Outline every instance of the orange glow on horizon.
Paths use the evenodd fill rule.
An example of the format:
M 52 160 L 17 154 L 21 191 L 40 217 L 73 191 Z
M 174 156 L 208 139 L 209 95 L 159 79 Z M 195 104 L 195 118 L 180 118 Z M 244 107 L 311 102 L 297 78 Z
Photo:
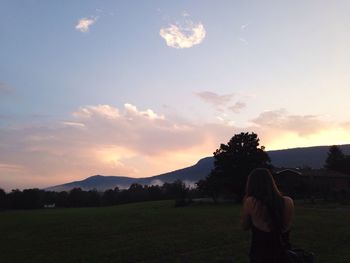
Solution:
M 275 137 L 273 141 L 262 145 L 266 145 L 266 150 L 280 150 L 292 148 L 305 147 L 320 146 L 335 145 L 350 144 L 350 133 L 343 129 L 338 128 L 336 129 L 328 130 L 320 132 L 321 133 L 314 134 L 307 136 L 301 137 L 294 133 L 287 133 L 279 137 Z

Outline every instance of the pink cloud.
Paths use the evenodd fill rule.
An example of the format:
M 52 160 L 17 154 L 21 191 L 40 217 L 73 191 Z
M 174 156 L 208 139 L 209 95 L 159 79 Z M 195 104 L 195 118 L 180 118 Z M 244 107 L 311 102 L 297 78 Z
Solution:
M 261 144 L 266 146 L 275 145 L 295 145 L 312 143 L 315 136 L 321 134 L 320 140 L 325 141 L 328 131 L 336 135 L 345 133 L 346 127 L 336 123 L 332 123 L 316 115 L 293 115 L 284 110 L 279 110 L 264 112 L 254 119 L 251 124 L 246 127 L 235 127 L 224 122 L 212 123 L 192 123 L 182 118 L 170 118 L 151 109 L 145 109 L 141 110 L 130 103 L 119 109 L 110 105 L 85 106 L 80 108 L 65 120 L 55 123 L 7 128 L 0 128 L 1 141 L 0 148 L 0 187 L 42 187 L 82 179 L 94 174 L 117 175 L 140 177 L 149 176 L 192 165 L 201 158 L 211 155 L 221 143 L 225 143 L 235 134 L 243 131 L 256 132 L 261 140 Z M 292 134 L 295 141 L 282 141 Z M 332 144 L 332 139 L 326 142 Z

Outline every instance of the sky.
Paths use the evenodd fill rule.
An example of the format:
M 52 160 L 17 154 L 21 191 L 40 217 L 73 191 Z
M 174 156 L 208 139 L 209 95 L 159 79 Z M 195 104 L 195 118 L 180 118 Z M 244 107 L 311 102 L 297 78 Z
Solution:
M 18 188 L 45 187 L 82 179 L 95 174 L 137 177 L 151 176 L 192 165 L 203 157 L 211 156 L 221 143 L 227 143 L 234 134 L 242 132 L 256 132 L 267 150 L 350 143 L 350 2 L 346 0 L 268 1 L 253 0 L 221 1 L 197 0 L 159 1 L 89 1 L 0 0 L 0 187 L 7 190 Z

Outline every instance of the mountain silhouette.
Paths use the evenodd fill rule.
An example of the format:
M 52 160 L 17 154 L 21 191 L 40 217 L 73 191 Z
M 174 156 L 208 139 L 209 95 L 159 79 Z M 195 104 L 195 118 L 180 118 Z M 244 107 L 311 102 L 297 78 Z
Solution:
M 193 185 L 198 181 L 206 177 L 210 172 L 214 164 L 214 157 L 206 157 L 199 160 L 195 165 L 170 172 L 154 176 L 141 178 L 134 178 L 122 176 L 111 176 L 95 175 L 80 181 L 76 181 L 46 188 L 45 190 L 58 191 L 67 191 L 79 187 L 84 190 L 96 189 L 100 191 L 104 191 L 108 189 L 112 189 L 116 187 L 122 188 L 127 188 L 133 183 L 137 183 L 145 185 L 160 185 L 166 182 L 170 183 L 178 179 L 183 181 L 189 185 Z M 267 151 L 270 157 L 273 165 L 276 167 L 292 168 L 301 167 L 308 167 L 318 169 L 322 168 L 325 162 L 329 148 L 329 146 L 318 146 L 314 147 L 295 148 L 282 150 Z M 348 155 L 350 154 L 350 144 L 346 145 L 339 145 L 343 152 Z

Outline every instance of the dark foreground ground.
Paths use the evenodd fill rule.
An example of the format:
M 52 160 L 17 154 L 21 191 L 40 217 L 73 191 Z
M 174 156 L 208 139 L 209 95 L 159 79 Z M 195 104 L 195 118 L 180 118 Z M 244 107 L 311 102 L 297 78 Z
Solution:
M 12 211 L 0 212 L 0 263 L 31 262 L 147 262 L 247 262 L 247 253 L 249 245 L 249 234 L 240 230 L 239 221 L 240 206 L 231 204 L 221 204 L 217 206 L 209 204 L 204 204 L 181 208 L 173 208 L 173 201 L 152 202 L 132 204 L 103 208 L 89 208 L 19 211 Z M 332 206 L 325 208 L 297 205 L 292 237 L 293 245 L 313 251 L 317 254 L 317 263 L 350 262 L 350 210 L 345 207 Z

